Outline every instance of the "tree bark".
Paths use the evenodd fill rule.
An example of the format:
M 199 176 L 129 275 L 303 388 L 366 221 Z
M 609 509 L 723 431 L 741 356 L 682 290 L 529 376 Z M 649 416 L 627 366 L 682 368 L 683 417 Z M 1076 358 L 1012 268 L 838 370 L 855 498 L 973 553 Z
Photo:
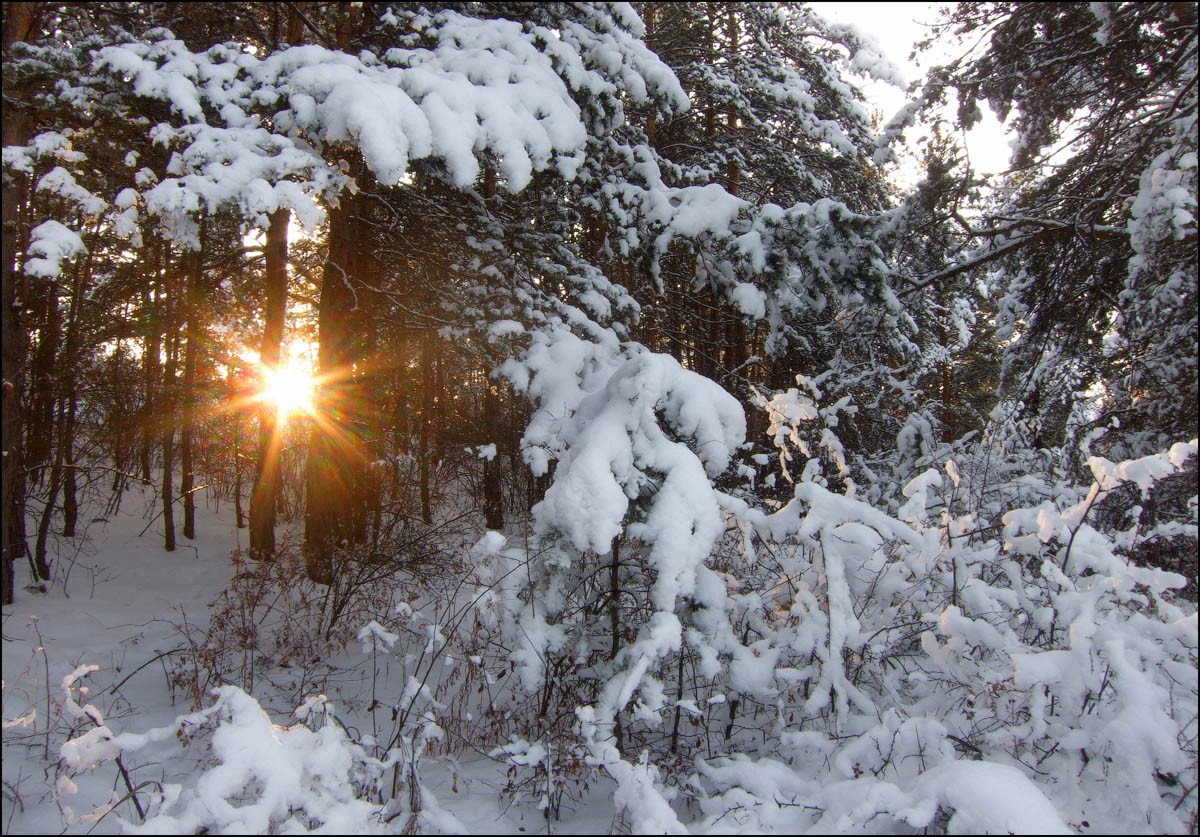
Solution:
M 359 346 L 355 336 L 357 297 L 354 289 L 356 241 L 353 220 L 358 201 L 344 194 L 340 205 L 329 211 L 329 250 L 323 273 L 318 311 L 318 383 L 315 399 L 316 416 L 310 439 L 306 476 L 305 549 L 309 578 L 319 583 L 329 583 L 333 580 L 334 552 L 343 541 L 348 543 L 356 539 L 355 522 L 359 520 L 366 462 L 359 430 L 352 418 L 360 411 L 355 403 L 354 368 Z
M 20 239 L 18 209 L 26 178 L 14 170 L 5 176 L 2 191 L 2 224 L 0 298 L 0 340 L 2 351 L 2 410 L 0 414 L 0 438 L 4 447 L 0 471 L 0 541 L 2 548 L 0 567 L 0 600 L 6 605 L 14 600 L 14 564 L 18 556 L 26 555 L 24 464 L 21 457 L 23 428 L 22 403 L 24 380 L 23 368 L 27 337 L 17 306 L 19 277 L 15 266 Z M 2 35 L 3 54 L 6 60 L 15 41 L 36 41 L 40 3 L 14 2 L 8 4 L 6 20 Z M 4 147 L 25 144 L 32 133 L 28 113 L 20 104 L 20 92 L 4 84 L 5 106 L 1 129 Z
M 26 284 L 26 292 L 31 298 L 31 322 L 36 328 L 37 340 L 30 359 L 28 411 L 30 419 L 28 437 L 25 448 L 25 465 L 35 488 L 46 479 L 47 467 L 54 458 L 54 439 L 56 392 L 55 381 L 58 353 L 62 339 L 62 315 L 55 279 L 38 278 Z
M 164 550 L 174 552 L 176 541 L 173 507 L 174 500 L 173 489 L 173 462 L 175 431 L 174 413 L 176 406 L 176 383 L 178 359 L 178 334 L 173 290 L 169 287 L 171 283 L 167 281 L 164 295 L 165 321 L 168 325 L 165 335 L 166 354 L 163 378 L 159 391 L 159 413 L 162 423 L 161 443 L 162 451 L 162 497 L 164 528 Z M 164 258 L 165 265 L 164 278 L 169 277 L 171 269 L 169 255 Z
M 483 464 L 483 502 L 486 527 L 491 530 L 501 530 L 504 522 L 503 512 L 501 471 L 498 393 L 488 378 L 487 369 L 484 369 L 482 379 L 484 390 L 484 418 L 486 442 L 496 446 L 493 455 L 489 458 L 485 458 Z M 494 203 L 496 192 L 496 178 L 494 168 L 487 166 L 484 173 L 484 196 L 487 203 Z
M 191 540 L 195 538 L 195 496 L 196 492 L 195 463 L 195 434 L 196 406 L 198 399 L 198 370 L 203 334 L 201 318 L 204 244 L 204 224 L 201 220 L 200 248 L 189 256 L 188 263 L 189 267 L 185 295 L 185 346 L 181 439 L 181 491 L 184 515 L 183 536 Z
M 150 485 L 152 480 L 152 458 L 154 443 L 154 432 L 158 424 L 156 416 L 158 405 L 160 380 L 161 328 L 158 304 L 161 300 L 161 290 L 162 250 L 161 243 L 155 242 L 153 249 L 154 268 L 142 293 L 142 308 L 145 321 L 143 340 L 143 379 L 144 393 L 140 426 L 141 439 L 140 450 L 140 465 L 143 484 Z M 159 300 L 155 299 L 155 287 L 159 288 Z
M 619 555 L 621 535 L 612 540 L 609 573 L 609 609 L 611 636 L 610 661 L 615 660 L 622 646 L 621 630 L 620 597 L 621 593 L 620 574 L 620 562 Z M 615 741 L 618 752 L 624 753 L 623 729 L 619 709 L 614 714 L 614 731 Z
M 58 442 L 62 450 L 63 472 L 63 537 L 74 537 L 78 518 L 77 475 L 74 448 L 78 402 L 78 391 L 76 374 L 80 355 L 79 316 L 84 295 L 90 283 L 91 254 L 81 264 L 77 264 L 75 269 L 64 342 L 63 360 L 59 364 L 63 376 L 61 397 L 65 402 L 65 413 L 62 433 Z M 113 467 L 119 467 L 114 460 Z
M 274 405 L 264 404 L 259 409 L 258 455 L 249 512 L 250 555 L 260 560 L 271 560 L 275 550 L 274 528 L 276 520 L 275 498 L 279 488 L 281 436 L 280 418 Z M 264 332 L 260 352 L 260 361 L 265 370 L 275 370 L 279 365 L 286 312 L 288 247 L 287 232 L 291 211 L 281 208 L 271 215 L 267 232 L 265 253 L 266 301 L 264 312 Z
M 420 358 L 421 372 L 422 406 L 419 432 L 418 453 L 418 470 L 419 490 L 422 519 L 427 524 L 432 522 L 430 479 L 432 451 L 431 443 L 434 402 L 434 376 L 433 334 L 426 334 L 422 341 Z

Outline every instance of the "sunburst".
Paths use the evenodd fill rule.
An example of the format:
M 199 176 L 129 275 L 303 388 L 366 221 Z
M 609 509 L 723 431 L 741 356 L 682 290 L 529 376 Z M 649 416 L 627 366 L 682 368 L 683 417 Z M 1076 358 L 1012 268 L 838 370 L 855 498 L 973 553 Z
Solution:
M 261 371 L 263 382 L 260 397 L 264 402 L 274 405 L 281 417 L 303 414 L 312 414 L 313 408 L 314 380 L 307 370 L 295 364 L 286 364 L 273 369 L 264 367 Z

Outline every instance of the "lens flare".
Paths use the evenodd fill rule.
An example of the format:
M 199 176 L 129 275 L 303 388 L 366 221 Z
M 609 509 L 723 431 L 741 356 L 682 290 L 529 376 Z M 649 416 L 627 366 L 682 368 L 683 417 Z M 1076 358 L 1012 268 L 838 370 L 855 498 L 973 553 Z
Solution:
M 304 370 L 294 365 L 285 365 L 273 370 L 263 369 L 263 387 L 261 397 L 265 402 L 275 405 L 280 416 L 284 417 L 299 414 L 309 414 L 314 410 L 312 401 L 314 385 L 312 377 Z

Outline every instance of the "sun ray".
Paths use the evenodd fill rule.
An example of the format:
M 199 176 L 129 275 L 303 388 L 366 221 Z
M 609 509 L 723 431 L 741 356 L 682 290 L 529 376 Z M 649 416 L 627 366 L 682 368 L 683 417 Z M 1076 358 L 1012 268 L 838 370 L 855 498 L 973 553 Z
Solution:
M 260 371 L 263 380 L 260 395 L 262 401 L 275 406 L 281 418 L 304 414 L 309 415 L 313 414 L 314 379 L 305 369 L 295 364 L 286 364 L 273 369 L 263 366 Z

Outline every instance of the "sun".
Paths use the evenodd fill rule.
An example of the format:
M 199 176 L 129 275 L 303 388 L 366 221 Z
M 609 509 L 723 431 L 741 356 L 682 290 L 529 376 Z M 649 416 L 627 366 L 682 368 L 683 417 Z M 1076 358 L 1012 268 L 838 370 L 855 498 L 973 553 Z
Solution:
M 275 406 L 280 416 L 284 417 L 299 414 L 310 414 L 313 410 L 313 399 L 314 382 L 309 373 L 297 365 L 287 364 L 272 370 L 264 367 L 262 371 L 263 379 L 262 400 Z

